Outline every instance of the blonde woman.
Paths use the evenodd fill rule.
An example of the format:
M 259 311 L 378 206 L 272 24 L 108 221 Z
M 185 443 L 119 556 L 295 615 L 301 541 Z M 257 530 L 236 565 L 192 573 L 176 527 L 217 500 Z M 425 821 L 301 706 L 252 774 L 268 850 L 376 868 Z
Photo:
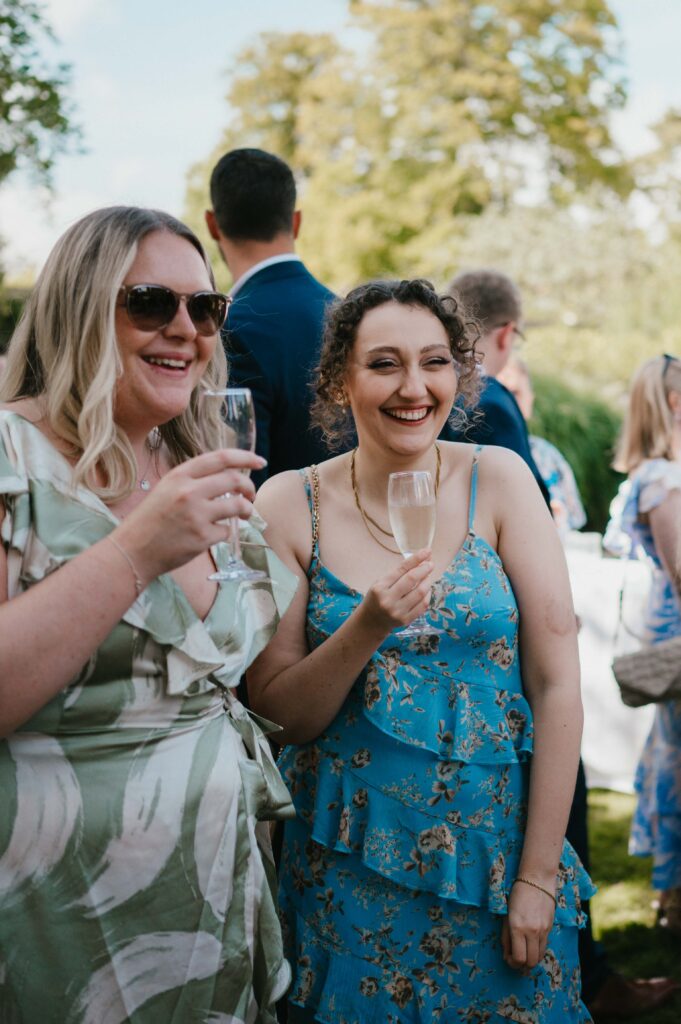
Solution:
M 653 572 L 645 629 L 652 644 L 681 634 L 681 359 L 667 354 L 649 360 L 638 369 L 631 384 L 628 408 L 614 466 L 629 475 L 613 505 L 613 515 L 604 542 L 609 549 L 647 559 Z M 637 804 L 632 827 L 630 851 L 633 855 L 653 857 L 653 886 L 661 891 L 658 922 L 681 936 L 681 703 L 670 702 L 657 705 L 653 727 L 646 743 L 636 775 Z
M 0 411 L 0 777 L 0 1003 L 2 1020 L 157 1023 L 215 1019 L 274 1021 L 273 1004 L 289 982 L 273 902 L 267 819 L 287 812 L 288 799 L 259 730 L 229 689 L 272 634 L 293 593 L 292 575 L 268 553 L 254 528 L 248 550 L 279 584 L 219 588 L 207 578 L 226 559 L 227 516 L 250 517 L 254 490 L 243 470 L 262 466 L 259 456 L 224 448 L 221 422 L 201 413 L 201 389 L 224 384 L 227 369 L 219 335 L 227 309 L 198 239 L 174 218 L 156 211 L 119 207 L 97 211 L 78 222 L 55 244 L 10 345 Z

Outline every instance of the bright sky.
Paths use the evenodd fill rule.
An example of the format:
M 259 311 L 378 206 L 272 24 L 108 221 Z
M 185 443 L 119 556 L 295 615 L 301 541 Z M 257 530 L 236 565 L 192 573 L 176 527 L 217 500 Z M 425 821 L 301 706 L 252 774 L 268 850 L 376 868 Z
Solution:
M 194 162 L 207 156 L 218 141 L 229 116 L 226 100 L 228 62 L 245 43 L 262 31 L 342 31 L 346 22 L 347 0 L 48 0 L 44 0 L 48 17 L 59 37 L 58 59 L 72 63 L 72 97 L 77 107 L 76 120 L 83 126 L 85 152 L 59 158 L 54 177 L 55 191 L 52 199 L 18 171 L 0 190 L 0 234 L 8 244 L 2 256 L 11 276 L 32 265 L 39 267 L 59 234 L 80 215 L 99 206 L 120 203 L 157 206 L 181 216 L 187 170 Z M 623 32 L 625 65 L 630 81 L 630 101 L 627 111 L 617 116 L 614 127 L 622 144 L 631 151 L 645 148 L 648 137 L 644 127 L 671 105 L 681 106 L 681 77 L 678 73 L 678 41 L 681 37 L 681 4 L 675 0 L 610 0 Z

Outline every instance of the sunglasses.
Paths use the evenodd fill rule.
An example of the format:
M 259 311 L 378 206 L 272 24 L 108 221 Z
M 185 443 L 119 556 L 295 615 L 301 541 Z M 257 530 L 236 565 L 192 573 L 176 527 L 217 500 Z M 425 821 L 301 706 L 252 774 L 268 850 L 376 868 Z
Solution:
M 671 355 L 667 353 L 663 353 L 663 357 L 662 382 L 664 382 L 670 365 L 679 361 L 678 357 Z
M 187 311 L 194 326 L 200 335 L 209 336 L 218 332 L 224 324 L 231 298 L 223 293 L 211 291 L 198 291 L 189 295 L 180 294 L 165 286 L 154 284 L 123 285 L 119 293 L 123 298 L 123 305 L 133 325 L 142 331 L 157 331 L 168 325 L 176 315 L 182 300 L 186 301 Z

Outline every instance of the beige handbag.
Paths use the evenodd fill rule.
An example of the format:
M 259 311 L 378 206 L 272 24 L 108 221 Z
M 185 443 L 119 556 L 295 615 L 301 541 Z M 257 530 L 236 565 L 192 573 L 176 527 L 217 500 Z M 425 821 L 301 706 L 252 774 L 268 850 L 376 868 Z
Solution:
M 620 654 L 614 657 L 611 664 L 612 670 L 619 687 L 622 702 L 632 708 L 669 700 L 681 699 L 681 635 L 652 645 L 627 625 L 624 618 L 624 604 L 625 582 L 623 581 L 619 596 L 618 634 L 623 630 L 642 645 L 634 651 Z
M 612 662 L 612 671 L 619 686 L 622 702 L 631 707 L 637 707 L 652 703 L 676 699 L 681 699 L 681 636 L 652 645 L 646 646 L 635 652 L 616 656 Z

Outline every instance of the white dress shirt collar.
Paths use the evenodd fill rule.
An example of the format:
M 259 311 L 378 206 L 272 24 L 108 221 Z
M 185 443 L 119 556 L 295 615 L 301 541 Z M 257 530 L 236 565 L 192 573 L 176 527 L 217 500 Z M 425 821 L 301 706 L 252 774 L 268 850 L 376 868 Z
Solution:
M 295 261 L 301 262 L 301 258 L 296 253 L 285 253 L 267 258 L 255 264 L 242 274 L 240 278 L 234 283 L 230 291 L 231 298 L 235 298 L 238 292 L 248 280 L 261 270 L 267 267 L 286 262 Z

